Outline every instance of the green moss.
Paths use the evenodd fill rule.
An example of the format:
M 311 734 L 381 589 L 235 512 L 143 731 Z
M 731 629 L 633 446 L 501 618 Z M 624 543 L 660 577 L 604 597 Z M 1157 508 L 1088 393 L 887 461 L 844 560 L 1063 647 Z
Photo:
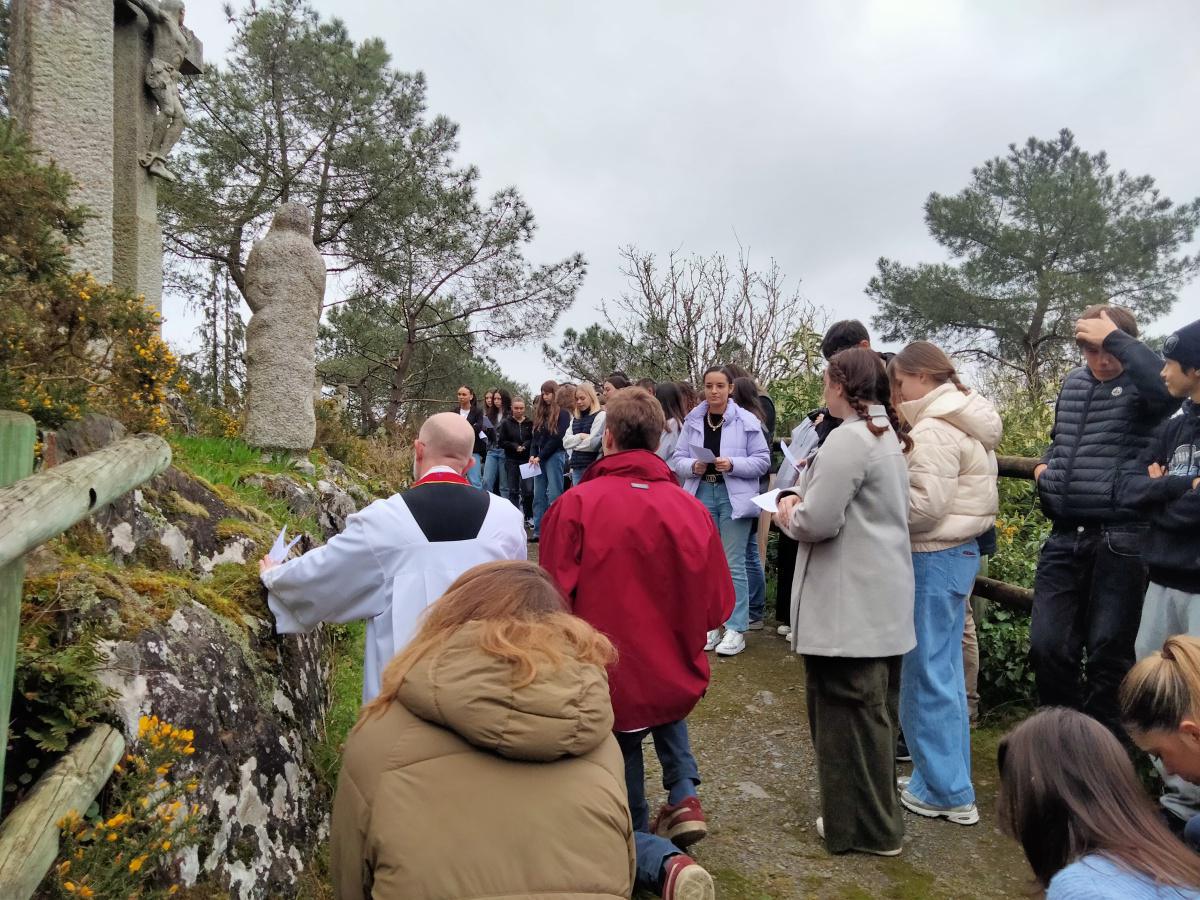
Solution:
M 936 879 L 933 874 L 915 867 L 902 858 L 888 859 L 883 864 L 883 869 L 891 883 L 883 895 L 892 900 L 932 900 L 946 896 L 943 891 L 934 889 Z
M 753 877 L 730 868 L 718 868 L 709 870 L 715 882 L 717 896 L 725 900 L 778 900 L 796 896 L 791 887 L 791 879 L 782 875 L 777 877 L 759 873 Z
M 207 508 L 182 496 L 176 491 L 171 491 L 163 501 L 166 508 L 179 514 L 197 518 L 209 519 L 210 514 Z
M 227 517 L 219 520 L 215 527 L 215 533 L 218 539 L 222 541 L 232 540 L 240 537 L 254 540 L 260 542 L 271 537 L 269 531 L 260 524 L 253 524 L 245 520 Z

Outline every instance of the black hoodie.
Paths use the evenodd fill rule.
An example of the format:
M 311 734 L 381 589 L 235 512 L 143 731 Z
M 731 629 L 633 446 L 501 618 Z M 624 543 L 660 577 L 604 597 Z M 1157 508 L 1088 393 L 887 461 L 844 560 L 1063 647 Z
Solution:
M 1119 493 L 1121 503 L 1148 513 L 1150 527 L 1143 549 L 1143 557 L 1150 569 L 1150 580 L 1160 585 L 1190 593 L 1200 594 L 1200 491 L 1192 485 L 1200 475 L 1200 406 L 1188 399 L 1179 414 L 1161 423 L 1153 435 L 1150 445 L 1138 461 L 1125 467 L 1120 480 Z M 1168 471 L 1160 478 L 1150 478 L 1147 470 L 1150 463 L 1157 463 Z

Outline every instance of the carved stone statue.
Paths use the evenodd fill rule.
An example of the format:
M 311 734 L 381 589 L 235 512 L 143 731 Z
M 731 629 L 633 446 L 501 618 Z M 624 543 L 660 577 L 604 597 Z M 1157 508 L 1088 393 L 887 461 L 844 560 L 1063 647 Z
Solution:
M 151 25 L 153 42 L 152 56 L 145 73 L 145 82 L 158 107 L 153 132 L 149 146 L 138 162 L 152 174 L 172 182 L 177 180 L 165 165 L 166 159 L 179 139 L 187 122 L 179 91 L 180 70 L 188 53 L 191 41 L 183 26 L 185 8 L 182 0 L 127 0 L 146 15 Z
M 246 441 L 256 447 L 308 451 L 313 445 L 316 430 L 313 396 L 315 374 L 315 347 L 326 279 L 324 259 L 311 241 L 312 220 L 308 209 L 300 203 L 287 203 L 277 211 L 268 234 L 253 246 L 245 268 L 245 296 L 253 314 L 246 330 L 247 404 Z

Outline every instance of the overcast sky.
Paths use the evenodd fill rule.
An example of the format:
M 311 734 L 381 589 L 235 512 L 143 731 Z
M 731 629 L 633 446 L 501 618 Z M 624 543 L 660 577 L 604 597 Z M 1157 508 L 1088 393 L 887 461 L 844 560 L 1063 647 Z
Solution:
M 523 2 L 395 2 L 391 0 L 314 0 L 323 15 L 342 17 L 354 38 L 383 37 L 397 68 L 426 72 L 430 112 L 447 115 L 461 125 L 461 161 L 479 166 L 485 192 L 515 184 L 530 203 L 540 228 L 529 259 L 541 263 L 581 250 L 588 260 L 588 276 L 575 307 L 560 320 L 557 331 L 597 320 L 599 301 L 622 291 L 617 248 L 630 243 L 655 251 L 736 252 L 738 239 L 760 264 L 774 256 L 801 293 L 836 317 L 868 318 L 875 310 L 863 291 L 880 255 L 912 263 L 941 258 L 923 223 L 922 203 L 931 191 L 954 193 L 966 186 L 971 168 L 1033 135 L 1047 139 L 1069 126 L 1085 150 L 1106 150 L 1114 167 L 1154 176 L 1163 193 L 1178 202 L 1200 195 L 1200 126 L 1195 103 L 1200 76 L 1200 4 L 1193 2 L 913 0 L 798 2 Z M 213 61 L 226 51 L 232 34 L 216 0 L 190 0 L 187 19 Z M 532 384 L 547 375 L 538 340 L 494 354 L 509 375 Z M 1149 329 L 1159 333 L 1200 316 L 1200 285 L 1192 283 L 1170 315 Z M 178 302 L 167 300 L 168 338 L 181 339 L 193 328 Z

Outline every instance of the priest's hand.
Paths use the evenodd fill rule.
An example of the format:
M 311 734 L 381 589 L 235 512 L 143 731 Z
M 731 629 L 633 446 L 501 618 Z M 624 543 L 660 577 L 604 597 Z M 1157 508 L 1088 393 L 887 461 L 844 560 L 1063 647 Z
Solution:
M 280 564 L 268 556 L 264 556 L 259 562 L 259 567 L 260 575 L 274 568 L 277 568 Z

